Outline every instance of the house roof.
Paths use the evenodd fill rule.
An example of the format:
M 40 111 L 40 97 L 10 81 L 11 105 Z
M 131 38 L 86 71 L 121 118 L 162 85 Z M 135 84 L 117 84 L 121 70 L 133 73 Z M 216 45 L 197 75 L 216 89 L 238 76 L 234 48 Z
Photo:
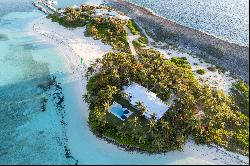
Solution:
M 141 101 L 147 109 L 148 110 L 145 114 L 146 117 L 150 118 L 151 116 L 151 114 L 155 113 L 156 117 L 156 120 L 160 119 L 169 108 L 169 106 L 163 102 L 160 98 L 157 97 L 155 93 L 151 92 L 144 87 L 136 83 L 131 84 L 131 85 L 124 87 L 124 92 L 126 93 L 130 96 L 130 100 L 131 104 L 136 105 L 136 101 L 137 102 Z

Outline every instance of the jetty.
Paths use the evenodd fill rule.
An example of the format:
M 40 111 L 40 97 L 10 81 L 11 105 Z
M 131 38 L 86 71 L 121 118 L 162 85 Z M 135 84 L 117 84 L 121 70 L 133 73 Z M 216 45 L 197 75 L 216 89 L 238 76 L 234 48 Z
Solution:
M 57 11 L 57 6 L 56 8 L 57 4 L 57 1 L 51 0 L 36 0 L 36 1 L 32 3 L 37 9 L 41 11 L 47 15 L 49 14 Z

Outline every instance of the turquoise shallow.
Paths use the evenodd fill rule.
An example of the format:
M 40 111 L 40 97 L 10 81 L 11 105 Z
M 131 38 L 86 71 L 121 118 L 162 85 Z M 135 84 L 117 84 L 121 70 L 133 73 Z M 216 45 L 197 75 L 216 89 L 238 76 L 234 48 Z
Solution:
M 10 9 L 11 12 L 4 11 L 2 17 L 0 17 L 0 112 L 1 116 L 0 135 L 0 164 L 6 164 L 55 163 L 64 163 L 66 160 L 60 156 L 64 156 L 64 152 L 62 148 L 56 144 L 57 140 L 48 135 L 46 138 L 41 135 L 50 129 L 43 124 L 43 128 L 37 126 L 36 130 L 32 130 L 30 126 L 35 124 L 39 124 L 39 120 L 36 120 L 36 123 L 31 122 L 40 115 L 42 106 L 41 101 L 47 98 L 47 93 L 37 86 L 47 80 L 50 75 L 58 76 L 65 73 L 65 69 L 63 65 L 62 60 L 52 46 L 42 42 L 31 36 L 26 34 L 26 27 L 29 22 L 42 15 L 40 12 L 31 10 L 30 6 L 22 7 L 13 5 Z M 57 135 L 60 136 L 59 130 L 54 130 L 55 135 L 53 137 Z M 48 107 L 48 109 L 56 110 L 56 107 Z M 40 123 L 49 124 L 46 120 Z M 12 12 L 12 10 L 17 10 L 17 12 Z M 55 157 L 51 157 L 53 153 Z M 53 102 L 52 100 L 47 103 Z

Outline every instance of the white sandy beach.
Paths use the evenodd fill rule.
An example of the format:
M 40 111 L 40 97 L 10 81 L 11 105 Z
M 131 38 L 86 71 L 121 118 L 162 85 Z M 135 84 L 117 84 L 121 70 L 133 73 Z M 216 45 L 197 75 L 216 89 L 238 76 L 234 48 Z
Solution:
M 166 43 L 158 42 L 156 43 L 155 42 L 151 37 L 147 35 L 145 31 L 143 31 L 144 33 L 147 37 L 149 41 L 149 46 L 157 50 L 163 54 L 167 59 L 171 59 L 173 57 L 185 57 L 190 64 L 193 72 L 199 81 L 201 83 L 205 84 L 223 91 L 227 94 L 229 94 L 232 86 L 237 80 L 238 79 L 233 78 L 228 71 L 224 73 L 220 72 L 218 71 L 220 70 L 212 71 L 208 70 L 208 67 L 215 67 L 215 66 L 206 62 L 205 61 L 205 60 L 198 57 L 179 50 L 178 49 L 169 47 L 169 48 L 165 49 L 163 48 L 166 46 L 168 47 Z M 207 72 L 203 75 L 201 75 L 196 72 L 199 69 L 203 69 Z M 151 42 L 154 42 L 155 44 L 152 45 Z
M 138 154 L 135 152 L 127 152 L 112 144 L 108 144 L 103 140 L 98 139 L 90 132 L 87 124 L 88 114 L 88 105 L 83 101 L 82 96 L 86 91 L 85 86 L 87 81 L 84 76 L 85 68 L 91 61 L 97 58 L 101 58 L 104 54 L 112 50 L 110 46 L 106 45 L 99 41 L 83 35 L 85 28 L 67 29 L 43 17 L 42 17 L 29 24 L 28 31 L 31 35 L 35 35 L 46 43 L 52 44 L 56 46 L 60 54 L 66 59 L 65 64 L 69 69 L 72 74 L 72 79 L 67 80 L 62 86 L 65 97 L 67 127 L 68 142 L 71 153 L 79 162 L 79 164 L 153 164 L 157 163 L 164 164 L 232 164 L 230 165 L 248 164 L 249 158 L 244 156 L 226 151 L 221 148 L 196 145 L 193 141 L 189 141 L 185 144 L 183 152 L 174 151 L 163 155 L 154 155 Z M 219 82 L 218 87 L 222 87 L 226 91 L 223 87 L 227 87 L 232 82 L 227 82 L 227 80 L 224 76 L 218 75 L 217 77 L 222 80 L 215 79 Z M 209 78 L 209 81 L 215 81 L 211 78 L 216 77 L 207 71 L 208 74 L 202 77 Z M 84 64 L 80 65 L 80 58 L 83 58 Z M 179 53 L 178 52 L 178 56 L 185 56 Z M 177 54 L 173 50 L 171 54 Z M 190 57 L 187 57 L 190 62 Z
M 223 91 L 227 94 L 231 93 L 230 92 L 230 90 L 234 82 L 238 81 L 229 75 L 231 74 L 228 72 L 223 73 L 218 71 L 219 70 L 213 71 L 208 70 L 208 67 L 215 66 L 208 63 L 207 63 L 202 59 L 193 55 L 189 55 L 188 53 L 178 51 L 170 48 L 166 50 L 165 49 L 155 48 L 159 51 L 169 59 L 170 59 L 173 57 L 186 57 L 188 62 L 189 62 L 192 67 L 192 70 L 196 76 L 200 83 L 201 82 L 202 83 L 218 89 Z M 201 75 L 196 72 L 199 69 L 203 69 L 207 72 L 203 75 Z

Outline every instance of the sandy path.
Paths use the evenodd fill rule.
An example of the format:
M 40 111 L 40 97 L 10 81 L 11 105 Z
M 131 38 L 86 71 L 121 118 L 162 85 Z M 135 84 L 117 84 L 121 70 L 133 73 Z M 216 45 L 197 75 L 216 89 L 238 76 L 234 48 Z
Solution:
M 140 37 L 140 35 L 133 35 L 128 27 L 126 26 L 125 28 L 128 34 L 128 37 L 127 37 L 130 49 L 132 53 L 132 55 L 136 56 L 135 55 L 137 54 L 133 44 L 132 42 L 135 40 L 138 40 Z

